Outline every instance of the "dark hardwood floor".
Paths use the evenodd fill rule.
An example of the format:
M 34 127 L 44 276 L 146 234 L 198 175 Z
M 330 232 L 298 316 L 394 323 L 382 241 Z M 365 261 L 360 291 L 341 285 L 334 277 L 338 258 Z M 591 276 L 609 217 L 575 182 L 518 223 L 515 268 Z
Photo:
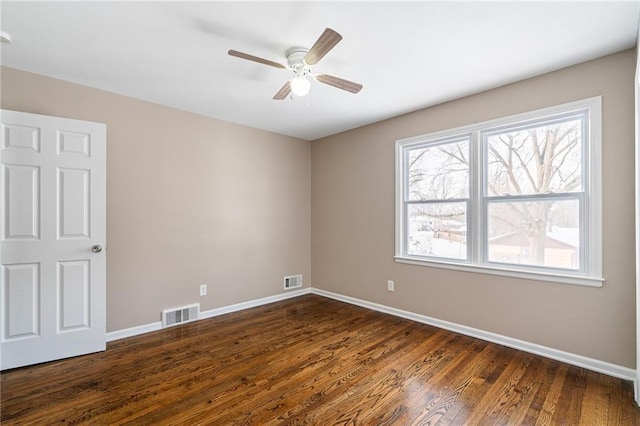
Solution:
M 174 424 L 197 425 L 213 424 L 422 425 L 532 424 L 640 425 L 640 410 L 634 403 L 631 383 L 520 351 L 317 296 L 309 295 L 110 343 L 106 352 L 8 371 L 1 374 L 1 424 Z

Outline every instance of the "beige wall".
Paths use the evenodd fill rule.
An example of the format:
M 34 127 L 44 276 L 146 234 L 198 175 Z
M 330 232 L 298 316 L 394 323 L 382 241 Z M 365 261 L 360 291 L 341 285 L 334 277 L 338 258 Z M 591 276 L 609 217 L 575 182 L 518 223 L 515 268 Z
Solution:
M 161 309 L 197 302 L 205 310 L 282 293 L 284 275 L 302 273 L 306 283 L 310 283 L 310 146 L 309 142 L 225 122 L 9 68 L 1 68 L 1 107 L 6 109 L 107 123 L 107 329 L 111 331 L 159 321 Z M 208 297 L 199 297 L 199 284 L 208 284 Z
M 635 364 L 634 163 L 634 82 L 635 52 L 630 50 L 596 60 L 312 142 L 312 266 L 314 287 L 469 326 L 632 368 Z M 601 289 L 502 277 L 394 263 L 394 146 L 395 140 L 542 108 L 602 94 L 603 110 L 603 268 L 606 281 Z M 395 280 L 395 292 L 386 292 L 386 281 Z
M 307 285 L 470 326 L 633 368 L 635 364 L 633 129 L 633 78 L 636 54 L 631 50 L 310 143 L 8 68 L 1 68 L 1 108 L 107 123 L 107 237 L 108 241 L 107 312 L 109 332 L 159 320 L 161 309 L 200 301 L 203 310 L 282 293 L 282 275 L 302 272 Z M 603 96 L 603 157 L 604 287 L 590 288 L 421 267 L 394 262 L 394 141 L 400 139 L 598 95 Z M 209 284 L 209 296 L 197 296 L 199 284 Z M 396 281 L 396 292 L 386 292 L 387 279 Z

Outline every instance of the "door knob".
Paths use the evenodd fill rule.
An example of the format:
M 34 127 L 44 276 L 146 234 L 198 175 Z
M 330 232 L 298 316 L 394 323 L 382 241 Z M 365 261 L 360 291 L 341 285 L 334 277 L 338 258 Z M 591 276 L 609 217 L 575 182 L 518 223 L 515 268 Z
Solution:
M 95 253 L 100 253 L 103 249 L 101 245 L 95 245 L 92 247 L 92 251 Z

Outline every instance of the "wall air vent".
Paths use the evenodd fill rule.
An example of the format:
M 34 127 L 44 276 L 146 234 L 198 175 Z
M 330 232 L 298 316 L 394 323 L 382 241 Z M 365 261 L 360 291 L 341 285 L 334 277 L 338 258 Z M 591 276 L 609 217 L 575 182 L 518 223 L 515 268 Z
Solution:
M 197 320 L 199 317 L 200 304 L 194 304 L 192 305 L 164 310 L 162 312 L 162 324 L 163 328 L 185 323 Z
M 285 290 L 294 288 L 298 288 L 302 287 L 302 275 L 292 275 L 290 276 L 285 276 L 284 279 L 284 288 Z

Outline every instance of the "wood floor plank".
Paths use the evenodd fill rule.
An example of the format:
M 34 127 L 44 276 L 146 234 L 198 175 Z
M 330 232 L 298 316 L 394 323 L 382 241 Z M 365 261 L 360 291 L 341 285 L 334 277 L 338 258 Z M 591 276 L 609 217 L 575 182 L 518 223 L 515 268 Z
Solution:
M 297 389 L 292 389 L 285 396 L 296 397 L 289 399 L 297 402 L 276 419 L 271 413 L 268 417 L 258 415 L 255 419 L 260 422 L 273 421 L 284 421 L 293 418 L 303 412 L 312 410 L 314 406 L 320 405 L 334 393 L 342 392 L 354 383 L 354 379 L 366 376 L 380 367 L 377 362 L 385 352 L 375 352 L 368 350 L 357 353 L 355 363 L 349 362 L 343 355 L 337 365 L 325 371 L 320 371 L 304 383 Z M 411 342 L 418 343 L 425 350 L 439 342 L 444 338 L 451 337 L 443 333 L 437 333 L 435 329 L 426 334 L 418 336 L 411 334 L 414 338 Z M 408 334 L 403 334 L 401 339 L 406 340 Z M 401 350 L 414 350 L 414 348 L 405 347 Z
M 488 416 L 496 421 L 496 423 L 503 423 L 503 418 L 509 418 L 513 408 L 518 405 L 520 396 L 518 391 L 516 390 L 516 386 L 520 381 L 523 375 L 528 371 L 534 355 L 526 354 L 520 361 L 510 375 L 506 377 L 506 380 L 493 405 L 489 410 Z
M 4 424 L 57 424 L 120 425 L 128 424 L 217 425 L 307 425 L 388 425 L 537 424 L 640 425 L 640 410 L 633 401 L 633 386 L 628 382 L 480 340 L 318 296 L 308 295 L 109 343 L 105 352 L 2 372 L 0 376 L 0 421 Z
M 555 423 L 562 422 L 568 418 L 581 419 L 582 405 L 584 397 L 583 390 L 585 386 L 585 379 L 587 371 L 574 366 L 569 366 L 566 373 L 566 376 L 552 420 Z
M 564 364 L 560 364 L 556 370 L 556 374 L 554 375 L 551 383 L 549 386 L 544 399 L 543 405 L 536 420 L 536 426 L 544 426 L 551 425 L 560 396 L 562 391 L 568 368 L 568 365 Z
M 351 371 L 346 371 L 339 376 L 339 379 L 330 380 L 324 387 L 322 382 L 316 383 L 317 389 L 321 390 L 323 396 L 329 396 L 334 404 L 340 399 L 331 395 L 344 395 L 345 391 L 355 386 L 360 386 L 359 382 L 362 378 L 366 378 L 380 369 L 378 365 L 380 361 L 396 354 L 407 345 L 415 345 L 426 339 L 424 334 L 421 339 L 408 339 L 406 334 L 395 333 L 395 334 L 382 340 L 372 347 L 356 355 L 356 359 L 362 357 L 366 362 L 358 365 L 360 371 L 356 375 Z M 303 398 L 296 398 L 297 404 L 305 406 Z M 353 360 L 348 363 L 339 363 L 339 365 L 353 366 Z M 334 375 L 339 372 L 333 367 L 330 371 Z M 252 420 L 256 421 L 259 419 L 252 415 Z M 314 400 L 313 404 L 318 405 L 319 401 Z M 407 321 L 406 325 L 411 327 L 411 323 Z
M 349 388 L 349 394 L 332 396 L 331 404 L 320 407 L 316 410 L 323 418 L 334 419 L 337 423 L 360 420 L 366 417 L 366 413 L 373 411 L 379 415 L 385 411 L 380 405 L 380 400 L 391 392 L 394 392 L 397 387 L 406 383 L 413 377 L 424 374 L 429 375 L 434 374 L 434 370 L 444 374 L 444 368 L 453 368 L 464 360 L 457 355 L 466 353 L 460 342 L 467 338 L 463 336 L 456 336 L 448 340 L 436 350 L 432 351 L 429 355 L 409 368 L 403 367 L 403 359 L 393 358 L 393 364 L 385 368 L 381 368 Z M 353 394 L 366 396 L 358 399 L 353 398 Z M 414 359 L 417 353 L 406 355 Z M 455 364 L 450 361 L 455 360 Z
M 497 366 L 494 360 L 499 356 L 500 346 L 485 344 L 481 351 L 471 358 L 464 362 L 462 368 L 451 369 L 443 378 L 441 382 L 448 384 L 443 387 L 437 384 L 438 380 L 433 381 L 430 377 L 428 388 L 440 391 L 432 398 L 428 393 L 420 392 L 415 392 L 413 396 L 407 399 L 407 404 L 411 407 L 404 421 L 414 424 L 433 424 L 437 422 L 448 424 L 463 410 L 473 406 L 477 398 L 481 394 L 489 376 Z M 419 414 L 414 411 L 421 409 Z

